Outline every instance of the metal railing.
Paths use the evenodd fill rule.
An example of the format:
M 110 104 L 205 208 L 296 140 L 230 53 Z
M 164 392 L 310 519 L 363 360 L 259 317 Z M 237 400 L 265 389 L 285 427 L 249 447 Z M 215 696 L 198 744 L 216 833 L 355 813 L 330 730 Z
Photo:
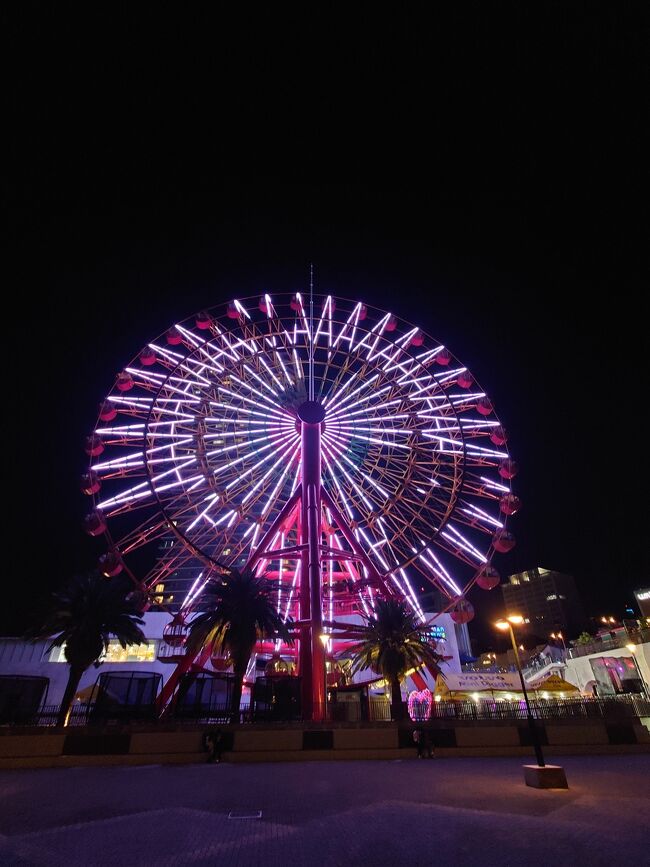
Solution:
M 530 700 L 532 716 L 539 720 L 614 720 L 650 717 L 650 701 L 639 694 L 606 699 L 598 698 Z M 432 703 L 428 721 L 440 720 L 448 722 L 499 721 L 525 721 L 527 717 L 525 701 L 495 701 L 482 699 L 478 701 L 468 700 L 451 700 Z M 256 714 L 254 706 L 242 705 L 236 721 L 229 706 L 221 704 L 209 707 L 194 709 L 192 713 L 173 714 L 160 722 L 161 724 L 188 725 L 233 724 L 247 725 L 262 722 L 301 722 L 294 719 L 283 718 L 282 711 L 270 715 L 267 711 Z M 329 703 L 324 710 L 324 721 L 333 723 L 391 722 L 391 706 L 386 700 L 370 700 L 364 703 L 348 702 Z M 139 718 L 136 711 L 130 719 L 126 714 L 114 719 L 93 717 L 93 705 L 78 703 L 73 706 L 68 725 L 73 727 L 108 724 L 157 726 L 159 720 Z M 44 707 L 29 720 L 22 720 L 16 725 L 52 727 L 56 725 L 59 707 L 50 705 Z M 404 703 L 402 722 L 411 722 Z M 412 722 L 424 722 L 425 717 Z
M 563 719 L 612 719 L 650 717 L 650 701 L 642 696 L 635 695 L 608 699 L 550 699 L 529 701 L 532 717 L 540 720 Z M 480 720 L 527 720 L 526 704 L 523 699 L 515 701 L 466 700 L 433 702 L 430 719 L 451 719 L 467 721 Z
M 567 654 L 568 658 L 578 658 L 594 654 L 621 648 L 631 644 L 641 644 L 650 642 L 650 629 L 641 629 L 632 634 L 609 636 L 603 636 L 588 644 L 577 644 L 568 649 Z

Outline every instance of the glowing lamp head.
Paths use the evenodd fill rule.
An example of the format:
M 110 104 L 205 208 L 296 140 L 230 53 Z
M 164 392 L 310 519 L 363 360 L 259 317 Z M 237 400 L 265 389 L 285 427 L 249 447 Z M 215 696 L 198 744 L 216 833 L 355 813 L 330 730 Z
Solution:
M 496 628 L 502 631 L 508 631 L 509 627 L 509 623 L 505 620 L 499 620 L 494 624 Z
M 636 645 L 632 644 L 627 644 L 626 647 L 627 650 L 634 654 L 636 651 Z
M 525 621 L 522 615 L 515 614 L 513 615 L 508 615 L 507 618 L 508 621 L 513 624 L 518 625 L 522 624 Z

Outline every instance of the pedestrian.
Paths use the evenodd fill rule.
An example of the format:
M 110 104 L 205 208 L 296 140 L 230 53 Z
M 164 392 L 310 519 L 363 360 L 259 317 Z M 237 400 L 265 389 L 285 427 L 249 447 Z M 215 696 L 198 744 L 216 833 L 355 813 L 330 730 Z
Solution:
M 204 740 L 205 747 L 208 753 L 208 763 L 220 763 L 223 745 L 223 735 L 220 729 L 215 729 L 206 733 Z
M 412 736 L 417 748 L 417 758 L 423 758 L 423 733 L 421 729 L 415 728 Z

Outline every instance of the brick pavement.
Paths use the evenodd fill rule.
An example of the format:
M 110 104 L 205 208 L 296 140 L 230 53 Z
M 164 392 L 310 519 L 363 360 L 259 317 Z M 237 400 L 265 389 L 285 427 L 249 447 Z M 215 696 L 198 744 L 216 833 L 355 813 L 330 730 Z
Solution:
M 54 867 L 76 865 L 87 867 L 176 867 L 180 865 L 218 865 L 222 867 L 301 867 L 305 865 L 422 865 L 452 862 L 460 865 L 545 867 L 563 862 L 596 867 L 616 860 L 638 865 L 649 848 L 644 816 L 650 815 L 650 755 L 562 757 L 571 789 L 551 792 L 528 789 L 523 784 L 520 760 L 507 758 L 408 760 L 392 762 L 315 762 L 253 765 L 145 766 L 6 771 L 0 773 L 0 863 L 5 867 Z M 229 811 L 262 811 L 262 819 L 228 819 Z

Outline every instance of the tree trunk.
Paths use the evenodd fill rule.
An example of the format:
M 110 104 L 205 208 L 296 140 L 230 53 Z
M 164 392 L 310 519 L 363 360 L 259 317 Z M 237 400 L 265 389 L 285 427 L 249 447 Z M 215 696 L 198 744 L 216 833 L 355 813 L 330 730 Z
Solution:
M 398 677 L 390 678 L 391 692 L 391 716 L 394 721 L 401 721 L 403 717 L 403 709 L 400 684 L 400 681 Z
M 57 726 L 66 726 L 68 723 L 68 719 L 75 694 L 81 678 L 85 670 L 85 667 L 76 667 L 70 666 L 68 681 L 61 704 L 59 714 L 57 720 Z
M 240 708 L 243 684 L 243 680 L 245 675 L 245 668 L 234 667 L 233 669 L 235 677 L 233 687 L 233 691 L 231 699 L 231 722 L 238 724 L 240 721 Z

